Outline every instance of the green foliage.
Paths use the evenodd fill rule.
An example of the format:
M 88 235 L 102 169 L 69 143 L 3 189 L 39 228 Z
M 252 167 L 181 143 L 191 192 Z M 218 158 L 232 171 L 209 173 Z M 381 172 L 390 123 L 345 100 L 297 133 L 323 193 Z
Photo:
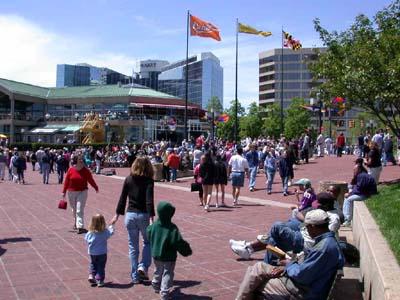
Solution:
M 79 144 L 61 144 L 41 143 L 12 143 L 9 148 L 11 149 L 16 148 L 20 151 L 35 151 L 39 150 L 40 147 L 54 149 L 64 149 L 62 148 L 74 149 L 82 147 L 87 147 L 91 146 L 95 149 L 102 148 L 106 147 L 109 144 L 105 143 L 99 143 L 87 145 Z
M 311 115 L 310 111 L 304 109 L 300 105 L 306 105 L 305 100 L 300 98 L 293 98 L 292 102 L 286 111 L 285 122 L 285 136 L 290 139 L 291 138 L 297 137 L 304 133 L 306 129 L 310 126 L 311 119 Z
M 224 123 L 218 123 L 217 128 L 217 134 L 219 138 L 221 138 L 229 140 L 234 140 L 234 135 L 235 113 L 235 100 L 232 100 L 230 104 L 231 104 L 229 108 L 224 111 L 224 113 L 228 114 L 230 118 L 228 122 Z M 240 118 L 245 115 L 245 110 L 243 106 L 238 101 L 238 121 L 240 124 Z M 240 127 L 239 130 L 240 132 Z
M 211 112 L 212 109 L 215 113 L 219 113 L 223 111 L 223 108 L 219 98 L 217 96 L 213 96 L 209 101 L 207 105 L 207 111 Z
M 272 137 L 279 138 L 281 132 L 280 127 L 280 107 L 278 104 L 274 104 L 267 107 L 266 112 L 266 116 L 263 120 L 262 130 L 265 135 L 268 136 Z
M 400 184 L 396 184 L 379 189 L 379 194 L 372 197 L 365 202 L 378 225 L 382 233 L 388 242 L 398 262 L 400 263 L 400 231 L 397 229 L 400 228 L 400 201 L 398 196 L 400 192 Z
M 245 137 L 249 137 L 254 138 L 260 136 L 262 132 L 262 120 L 260 116 L 260 113 L 259 108 L 256 102 L 252 102 L 249 106 L 249 111 L 247 115 L 240 118 L 240 136 L 241 138 Z
M 328 48 L 326 52 L 319 54 L 319 59 L 310 66 L 315 80 L 327 79 L 320 87 L 322 97 L 328 104 L 334 96 L 341 96 L 347 99 L 346 108 L 359 107 L 375 115 L 378 119 L 391 128 L 394 133 L 400 129 L 400 102 L 399 98 L 400 92 L 400 0 L 394 0 L 390 5 L 376 14 L 372 21 L 365 15 L 357 16 L 355 22 L 345 31 L 339 33 L 335 31 L 329 32 L 321 26 L 319 18 L 314 20 L 314 26 L 324 44 Z

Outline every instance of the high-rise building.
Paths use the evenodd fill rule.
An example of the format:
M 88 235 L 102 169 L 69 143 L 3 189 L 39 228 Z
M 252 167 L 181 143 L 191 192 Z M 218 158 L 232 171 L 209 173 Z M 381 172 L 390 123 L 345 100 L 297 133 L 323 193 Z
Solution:
M 283 92 L 283 104 L 284 108 L 290 105 L 291 100 L 296 97 L 306 99 L 310 99 L 310 92 L 320 83 L 312 81 L 312 75 L 308 68 L 308 64 L 317 58 L 316 50 L 323 52 L 326 48 L 303 48 L 297 51 L 287 49 L 283 49 L 283 62 L 282 59 L 282 49 L 275 49 L 259 53 L 259 105 L 263 106 L 274 103 L 280 104 L 282 92 Z
M 57 65 L 57 77 L 56 86 L 59 87 L 86 86 L 85 85 L 111 84 L 115 84 L 119 83 L 124 84 L 128 84 L 132 82 L 132 77 L 120 73 L 110 69 L 109 68 L 92 66 L 92 65 L 84 63 L 73 65 L 61 64 Z
M 189 81 L 188 92 L 188 101 L 200 105 L 203 109 L 207 108 L 207 105 L 210 99 L 215 96 L 220 100 L 221 105 L 223 105 L 223 69 L 218 58 L 210 52 L 206 52 L 190 57 L 188 63 L 188 77 Z M 182 60 L 170 64 L 162 68 L 162 72 L 158 77 L 158 90 L 162 92 L 176 96 L 185 99 L 186 89 L 186 60 Z
M 150 88 L 158 91 L 158 78 L 161 71 L 163 67 L 167 66 L 170 62 L 163 60 L 144 60 L 137 63 L 136 69 L 139 70 L 135 79 L 134 82 Z
M 56 87 L 64 87 L 81 86 L 90 85 L 90 68 L 87 66 L 78 65 L 58 64 L 57 67 L 57 72 Z

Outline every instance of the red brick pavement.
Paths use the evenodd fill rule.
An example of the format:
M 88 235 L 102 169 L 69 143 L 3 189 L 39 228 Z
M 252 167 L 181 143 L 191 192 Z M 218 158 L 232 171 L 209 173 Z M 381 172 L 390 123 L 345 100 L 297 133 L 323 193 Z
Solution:
M 131 286 L 129 278 L 130 267 L 127 252 L 127 235 L 121 219 L 117 224 L 115 234 L 109 241 L 109 256 L 106 269 L 106 288 L 91 288 L 87 281 L 88 256 L 83 237 L 72 232 L 72 217 L 70 212 L 57 209 L 61 188 L 56 182 L 56 175 L 52 174 L 49 185 L 43 185 L 38 173 L 30 171 L 26 174 L 28 185 L 19 185 L 8 182 L 0 182 L 0 299 L 159 299 L 150 286 L 139 285 Z M 259 174 L 255 192 L 251 193 L 245 188 L 242 195 L 253 201 L 241 201 L 241 205 L 236 208 L 214 209 L 208 214 L 198 205 L 197 194 L 188 192 L 188 187 L 191 180 L 187 179 L 179 183 L 157 184 L 155 201 L 164 200 L 170 201 L 178 208 L 173 220 L 179 227 L 184 237 L 191 243 L 194 253 L 188 258 L 178 257 L 173 295 L 175 299 L 233 299 L 246 268 L 263 257 L 262 252 L 251 261 L 242 261 L 229 249 L 228 239 L 253 239 L 256 234 L 266 231 L 273 221 L 287 219 L 289 209 L 282 207 L 294 202 L 294 196 L 283 197 L 280 192 L 267 196 L 264 189 L 264 174 Z M 296 171 L 296 178 L 307 177 L 316 182 L 322 179 L 350 180 L 353 156 L 339 159 L 331 157 L 316 160 L 308 165 L 300 165 Z M 90 190 L 86 210 L 86 220 L 95 213 L 101 213 L 109 220 L 113 215 L 119 195 L 122 183 L 121 179 L 102 176 L 95 176 L 100 188 L 100 194 Z M 385 168 L 382 176 L 382 180 L 390 180 L 398 177 L 400 168 L 391 166 Z M 128 174 L 127 169 L 117 170 L 119 176 Z M 280 182 L 274 185 L 276 192 L 280 191 Z M 231 203 L 231 199 L 227 199 L 227 204 Z

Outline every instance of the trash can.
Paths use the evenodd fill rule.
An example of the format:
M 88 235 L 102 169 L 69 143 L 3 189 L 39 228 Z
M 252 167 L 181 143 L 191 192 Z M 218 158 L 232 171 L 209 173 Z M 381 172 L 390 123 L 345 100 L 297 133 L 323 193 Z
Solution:
M 343 208 L 344 196 L 347 191 L 348 193 L 348 183 L 343 181 L 335 181 L 329 180 L 331 181 L 320 181 L 319 190 L 319 192 L 324 192 L 328 190 L 329 186 L 334 186 L 338 188 L 339 188 L 340 191 L 338 196 L 337 199 L 340 209 L 342 209 Z
M 163 179 L 162 174 L 163 164 L 161 163 L 156 163 L 151 166 L 153 166 L 154 178 L 155 181 L 159 181 Z

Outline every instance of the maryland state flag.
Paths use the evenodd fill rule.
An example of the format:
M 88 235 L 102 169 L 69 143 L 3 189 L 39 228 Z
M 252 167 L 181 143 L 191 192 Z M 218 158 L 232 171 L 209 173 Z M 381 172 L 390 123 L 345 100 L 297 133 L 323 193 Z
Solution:
M 224 114 L 219 115 L 216 121 L 221 123 L 225 123 L 229 121 L 230 118 L 229 115 L 228 115 L 224 113 Z
M 283 42 L 284 47 L 290 48 L 295 51 L 296 51 L 302 48 L 302 45 L 299 40 L 297 40 L 293 39 L 292 35 L 291 35 L 287 32 L 283 31 L 284 39 L 284 44 Z
M 221 39 L 219 33 L 219 29 L 214 25 L 206 21 L 204 21 L 192 15 L 190 15 L 190 28 L 191 36 L 195 36 L 206 37 L 212 38 L 218 41 L 222 40 Z
M 261 31 L 254 28 L 248 25 L 242 23 L 238 23 L 238 32 L 250 34 L 260 35 L 266 37 L 267 37 L 273 34 L 272 33 L 268 31 Z

